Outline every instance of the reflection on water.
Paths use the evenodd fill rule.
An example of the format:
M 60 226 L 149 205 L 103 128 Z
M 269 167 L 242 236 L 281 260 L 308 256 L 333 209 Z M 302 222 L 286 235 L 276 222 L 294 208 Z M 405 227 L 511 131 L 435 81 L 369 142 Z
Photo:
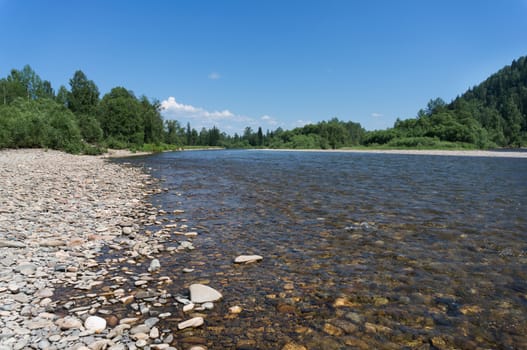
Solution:
M 183 208 L 189 226 L 198 227 L 201 234 L 193 241 L 197 249 L 187 254 L 161 256 L 162 266 L 172 266 L 174 272 L 184 266 L 197 268 L 192 274 L 174 273 L 173 295 L 181 292 L 186 284 L 204 280 L 223 292 L 224 300 L 207 315 L 207 327 L 193 331 L 192 336 L 206 338 L 210 349 L 233 348 L 278 349 L 288 342 L 303 344 L 310 349 L 379 348 L 527 348 L 527 160 L 518 159 L 365 154 L 239 151 L 169 153 L 127 160 L 150 168 L 153 175 L 162 179 L 169 191 L 153 197 L 153 205 L 160 205 L 168 212 Z M 265 256 L 261 263 L 241 266 L 231 264 L 234 257 L 247 252 Z M 245 311 L 235 318 L 225 317 L 228 306 L 241 305 Z

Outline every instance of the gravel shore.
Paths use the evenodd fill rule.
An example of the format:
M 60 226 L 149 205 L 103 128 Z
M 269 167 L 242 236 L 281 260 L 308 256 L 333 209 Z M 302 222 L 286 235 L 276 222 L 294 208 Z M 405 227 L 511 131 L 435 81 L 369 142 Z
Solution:
M 153 252 L 146 244 L 148 238 L 136 233 L 146 221 L 154 222 L 157 211 L 146 202 L 147 196 L 160 190 L 152 189 L 153 180 L 139 169 L 110 164 L 102 157 L 68 155 L 62 152 L 33 149 L 29 150 L 0 150 L 0 298 L 0 349 L 133 349 L 155 342 L 150 349 L 173 349 L 161 339 L 165 335 L 155 334 L 155 320 L 139 317 L 134 320 L 114 320 L 104 315 L 104 306 L 110 302 L 100 298 L 87 308 L 75 308 L 75 301 L 62 300 L 56 293 L 57 288 L 66 286 L 87 293 L 92 287 L 101 284 L 107 271 L 105 266 L 96 260 L 104 246 L 112 245 L 133 257 L 148 256 Z M 146 339 L 129 336 L 128 329 L 134 326 L 143 326 L 143 331 L 152 332 Z M 121 298 L 135 299 L 120 289 Z

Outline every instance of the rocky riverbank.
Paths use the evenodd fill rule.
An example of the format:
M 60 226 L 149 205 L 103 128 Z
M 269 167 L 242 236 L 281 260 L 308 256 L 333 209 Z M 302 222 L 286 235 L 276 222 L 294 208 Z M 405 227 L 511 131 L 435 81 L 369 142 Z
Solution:
M 155 181 L 138 169 L 109 163 L 102 157 L 76 156 L 54 151 L 36 150 L 2 150 L 0 154 L 0 198 L 2 203 L 0 210 L 0 349 L 134 349 L 138 348 L 173 349 L 170 344 L 173 337 L 169 330 L 159 330 L 156 326 L 160 319 L 170 317 L 169 313 L 149 313 L 149 302 L 165 303 L 170 296 L 162 294 L 162 285 L 170 282 L 170 276 L 155 276 L 160 264 L 152 255 L 164 249 L 156 236 L 167 232 L 143 232 L 142 226 L 161 224 L 157 217 L 164 213 L 148 204 L 146 197 L 161 190 L 154 188 Z M 127 281 L 122 277 L 112 279 L 105 295 L 90 293 L 93 288 L 100 286 L 111 278 L 111 269 L 117 269 L 122 261 L 139 265 L 145 260 L 144 274 L 130 276 L 132 288 L 121 288 Z M 129 305 L 136 311 L 131 318 L 118 318 L 109 311 L 114 304 Z M 101 263 L 100 255 L 106 248 L 120 253 L 113 258 Z M 78 291 L 77 296 L 64 300 L 59 292 L 60 288 Z M 193 248 L 188 239 L 183 247 L 177 246 L 175 250 Z

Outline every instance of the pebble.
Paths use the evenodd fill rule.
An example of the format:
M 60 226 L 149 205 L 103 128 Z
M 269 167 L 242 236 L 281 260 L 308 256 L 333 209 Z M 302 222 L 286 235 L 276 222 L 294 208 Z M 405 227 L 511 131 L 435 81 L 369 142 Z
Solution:
M 82 322 L 77 318 L 73 316 L 66 316 L 66 317 L 58 319 L 55 323 L 60 328 L 64 330 L 73 329 L 80 329 L 82 326 Z
M 202 307 L 206 310 L 212 310 L 214 308 L 214 304 L 211 302 L 206 302 L 202 304 Z
M 242 308 L 241 307 L 236 305 L 237 306 L 233 306 L 229 308 L 229 312 L 232 314 L 238 314 L 242 312 Z
M 195 306 L 195 304 L 193 303 L 188 303 L 190 304 L 185 304 L 183 307 L 183 312 L 188 312 L 193 310 Z
M 159 338 L 160 334 L 159 329 L 157 327 L 153 327 L 150 331 L 149 333 L 149 337 L 153 339 L 155 339 Z

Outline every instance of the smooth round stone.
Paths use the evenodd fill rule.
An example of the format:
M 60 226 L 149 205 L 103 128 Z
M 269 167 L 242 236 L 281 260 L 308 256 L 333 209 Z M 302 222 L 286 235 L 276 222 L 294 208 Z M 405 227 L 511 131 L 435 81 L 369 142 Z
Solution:
M 229 308 L 229 312 L 232 314 L 238 314 L 242 312 L 242 308 L 241 307 L 236 305 L 237 306 L 233 306 Z
M 92 331 L 96 333 L 99 333 L 103 331 L 106 327 L 106 320 L 103 318 L 96 316 L 91 316 L 86 319 L 86 320 L 84 324 L 85 328 L 90 331 Z
M 222 294 L 216 290 L 208 286 L 200 284 L 193 284 L 189 287 L 191 298 L 192 303 L 200 303 L 213 302 L 218 300 L 222 298 Z
M 262 256 L 258 255 L 241 255 L 237 257 L 236 257 L 234 261 L 236 263 L 240 263 L 238 264 L 245 263 L 250 263 L 262 260 L 263 258 Z
M 51 342 L 57 342 L 61 340 L 62 339 L 61 335 L 57 334 L 53 335 L 52 335 L 47 339 Z

